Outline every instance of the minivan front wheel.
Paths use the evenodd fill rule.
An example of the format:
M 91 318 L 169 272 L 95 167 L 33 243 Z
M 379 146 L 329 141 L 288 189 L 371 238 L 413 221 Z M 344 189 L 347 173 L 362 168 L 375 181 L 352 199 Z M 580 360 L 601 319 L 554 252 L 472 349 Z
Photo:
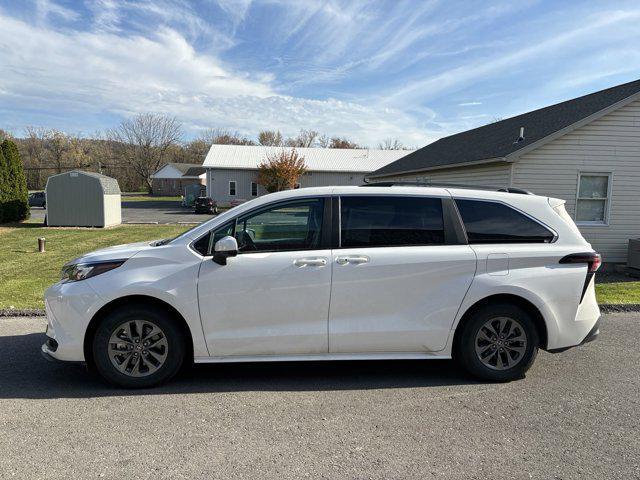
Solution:
M 487 305 L 475 312 L 464 325 L 456 344 L 454 354 L 456 358 L 468 372 L 481 379 L 492 381 L 508 381 L 522 378 L 536 358 L 539 342 L 539 337 L 534 323 L 530 315 L 523 309 L 515 305 L 507 304 Z
M 173 318 L 153 306 L 133 306 L 116 310 L 106 316 L 97 328 L 92 344 L 94 364 L 100 375 L 112 384 L 128 388 L 143 388 L 157 385 L 168 380 L 178 372 L 183 364 L 185 353 L 183 334 Z

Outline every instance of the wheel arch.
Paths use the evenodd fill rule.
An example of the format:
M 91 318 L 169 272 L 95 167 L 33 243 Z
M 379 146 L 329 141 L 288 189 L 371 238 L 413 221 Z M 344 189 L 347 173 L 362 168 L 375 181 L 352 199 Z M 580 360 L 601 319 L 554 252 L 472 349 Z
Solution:
M 103 318 L 117 309 L 125 306 L 138 305 L 145 305 L 158 307 L 167 312 L 175 319 L 183 332 L 186 343 L 186 359 L 194 359 L 193 336 L 187 322 L 177 309 L 170 304 L 156 297 L 145 295 L 129 295 L 112 300 L 101 307 L 92 317 L 86 329 L 83 344 L 83 352 L 86 363 L 91 367 L 93 366 L 93 356 L 91 353 L 91 343 L 98 326 Z
M 453 351 L 455 351 L 457 343 L 466 324 L 478 310 L 492 304 L 498 303 L 515 305 L 521 308 L 531 315 L 540 339 L 540 348 L 546 349 L 548 341 L 548 332 L 546 323 L 543 315 L 539 308 L 529 300 L 521 296 L 507 293 L 500 293 L 491 295 L 477 301 L 467 309 L 462 316 L 455 329 L 453 341 Z

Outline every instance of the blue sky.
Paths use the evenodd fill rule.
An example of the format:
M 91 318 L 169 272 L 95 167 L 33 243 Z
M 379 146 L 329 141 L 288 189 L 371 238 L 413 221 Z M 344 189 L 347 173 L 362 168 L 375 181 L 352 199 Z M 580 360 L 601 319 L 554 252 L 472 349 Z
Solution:
M 183 123 L 187 138 L 206 128 L 227 128 L 254 137 L 259 129 L 278 129 L 292 135 L 302 128 L 319 130 L 330 135 L 344 135 L 373 148 L 385 138 L 398 138 L 408 146 L 422 146 L 440 137 L 640 77 L 640 1 L 494 1 L 272 0 L 130 1 L 0 0 L 0 127 L 19 135 L 28 124 L 88 135 L 114 126 L 124 117 L 148 111 L 174 115 Z

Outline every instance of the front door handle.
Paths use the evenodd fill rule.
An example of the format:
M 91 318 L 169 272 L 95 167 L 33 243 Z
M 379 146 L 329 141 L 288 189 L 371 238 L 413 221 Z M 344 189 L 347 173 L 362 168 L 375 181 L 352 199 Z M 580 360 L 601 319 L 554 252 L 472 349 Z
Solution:
M 370 258 L 366 256 L 339 256 L 336 258 L 336 262 L 340 265 L 344 265 L 348 263 L 351 264 L 359 264 L 368 263 L 370 260 Z
M 302 259 L 297 259 L 293 262 L 295 266 L 316 266 L 321 267 L 319 266 L 324 266 L 327 264 L 327 260 L 324 258 L 300 258 Z

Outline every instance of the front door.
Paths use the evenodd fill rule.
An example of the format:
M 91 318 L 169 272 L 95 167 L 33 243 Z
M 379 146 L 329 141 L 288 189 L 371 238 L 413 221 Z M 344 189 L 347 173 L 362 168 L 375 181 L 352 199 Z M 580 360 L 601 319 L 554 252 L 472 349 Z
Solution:
M 216 356 L 317 354 L 328 352 L 327 324 L 331 282 L 331 254 L 328 231 L 323 225 L 328 221 L 329 199 L 311 198 L 281 203 L 244 214 L 214 233 L 214 240 L 230 234 L 238 240 L 239 254 L 222 267 L 206 256 L 201 265 L 198 284 L 199 305 L 203 327 L 210 354 Z
M 477 257 L 468 245 L 447 245 L 443 217 L 442 199 L 433 197 L 411 196 L 382 196 L 342 196 L 340 204 L 340 248 L 333 251 L 333 276 L 329 324 L 329 351 L 334 353 L 413 352 L 435 352 L 444 348 L 457 311 L 474 277 Z

